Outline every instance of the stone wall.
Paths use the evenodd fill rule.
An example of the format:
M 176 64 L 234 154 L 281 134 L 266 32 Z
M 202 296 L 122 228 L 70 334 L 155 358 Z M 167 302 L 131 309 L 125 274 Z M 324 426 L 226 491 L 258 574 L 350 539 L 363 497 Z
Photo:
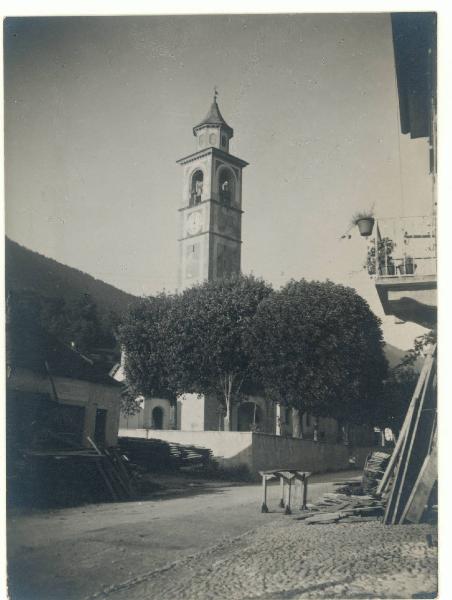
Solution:
M 295 468 L 315 472 L 337 471 L 349 468 L 353 464 L 360 469 L 364 464 L 367 455 L 371 451 L 372 447 L 353 446 L 324 442 L 319 442 L 265 434 L 254 433 L 252 443 L 252 469 L 255 471 L 282 468 L 280 467 Z
M 119 435 L 123 436 L 156 439 L 177 443 L 193 445 L 211 449 L 213 454 L 219 465 L 226 468 L 246 465 L 254 475 L 260 470 L 283 468 L 294 468 L 316 472 L 338 471 L 350 468 L 352 464 L 359 468 L 363 467 L 367 454 L 373 449 L 369 446 L 347 446 L 340 444 L 317 442 L 261 433 L 241 432 L 206 431 L 160 431 L 139 429 L 133 430 L 120 428 Z

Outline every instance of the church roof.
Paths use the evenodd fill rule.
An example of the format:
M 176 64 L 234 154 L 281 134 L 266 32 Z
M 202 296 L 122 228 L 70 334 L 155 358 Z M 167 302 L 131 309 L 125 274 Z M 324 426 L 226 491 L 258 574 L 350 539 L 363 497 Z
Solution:
M 223 126 L 228 132 L 231 138 L 233 135 L 233 130 L 226 122 L 222 116 L 217 103 L 215 96 L 208 113 L 204 119 L 200 123 L 196 125 L 193 129 L 194 135 L 197 129 L 206 126 L 210 125 Z

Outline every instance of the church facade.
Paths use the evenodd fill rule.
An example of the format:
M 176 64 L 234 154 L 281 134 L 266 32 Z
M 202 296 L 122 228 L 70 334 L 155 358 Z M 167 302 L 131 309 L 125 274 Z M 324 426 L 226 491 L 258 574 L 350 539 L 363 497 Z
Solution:
M 213 101 L 205 118 L 192 129 L 196 144 L 195 152 L 177 161 L 183 170 L 181 199 L 179 209 L 179 267 L 178 280 L 180 291 L 203 281 L 221 280 L 241 272 L 242 195 L 242 172 L 248 163 L 230 153 L 230 143 L 234 132 L 221 115 L 215 92 Z M 182 394 L 175 404 L 164 398 L 143 398 L 140 412 L 132 416 L 121 416 L 120 435 L 126 435 L 129 430 L 147 431 L 151 430 L 210 431 L 222 431 L 224 426 L 224 413 L 216 397 L 191 394 Z M 249 396 L 232 406 L 230 431 L 252 431 L 276 435 L 291 436 L 295 428 L 299 437 L 321 441 L 335 442 L 343 436 L 335 419 L 314 419 L 308 414 L 298 415 L 298 412 L 273 403 L 260 396 Z M 297 427 L 293 427 L 293 417 L 298 420 Z

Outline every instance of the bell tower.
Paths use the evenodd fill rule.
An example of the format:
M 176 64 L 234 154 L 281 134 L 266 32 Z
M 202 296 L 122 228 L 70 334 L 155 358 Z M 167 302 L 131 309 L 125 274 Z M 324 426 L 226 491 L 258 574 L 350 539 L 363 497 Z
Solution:
M 220 112 L 217 101 L 217 90 L 209 111 L 205 118 L 192 129 L 196 140 L 196 151 L 177 161 L 183 168 L 183 184 L 182 199 L 179 212 L 179 289 L 184 289 L 202 281 L 222 279 L 240 273 L 241 263 L 242 174 L 242 170 L 248 163 L 229 153 L 229 146 L 234 130 L 225 122 Z

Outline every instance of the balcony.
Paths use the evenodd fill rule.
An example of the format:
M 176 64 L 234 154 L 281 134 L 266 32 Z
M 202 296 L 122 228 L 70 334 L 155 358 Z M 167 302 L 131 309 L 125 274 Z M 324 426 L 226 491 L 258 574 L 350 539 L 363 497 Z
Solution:
M 429 328 L 435 327 L 436 319 L 436 308 L 437 304 L 436 293 L 437 284 L 436 265 L 436 226 L 434 217 L 430 216 L 379 219 L 375 222 L 373 239 L 368 250 L 367 267 L 369 274 L 373 277 L 385 314 L 393 315 L 404 321 L 410 321 Z

